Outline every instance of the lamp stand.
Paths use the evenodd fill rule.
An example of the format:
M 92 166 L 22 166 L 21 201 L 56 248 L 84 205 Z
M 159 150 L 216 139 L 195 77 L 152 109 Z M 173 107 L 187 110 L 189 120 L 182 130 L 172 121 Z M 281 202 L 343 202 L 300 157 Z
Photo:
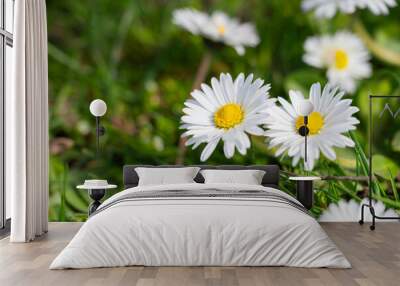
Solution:
M 99 138 L 105 134 L 105 129 L 104 127 L 100 125 L 100 117 L 98 116 L 94 117 L 96 118 L 96 157 L 99 158 L 99 153 L 100 149 Z
M 304 158 L 304 162 L 307 162 L 307 139 L 309 132 L 309 128 L 307 127 L 308 123 L 308 116 L 304 116 L 304 125 L 300 127 L 298 131 L 301 136 L 304 136 L 305 140 L 305 147 Z
M 304 119 L 305 133 L 305 160 L 303 161 L 307 162 L 307 138 L 309 131 L 308 126 L 307 128 L 308 122 L 308 116 L 304 116 Z

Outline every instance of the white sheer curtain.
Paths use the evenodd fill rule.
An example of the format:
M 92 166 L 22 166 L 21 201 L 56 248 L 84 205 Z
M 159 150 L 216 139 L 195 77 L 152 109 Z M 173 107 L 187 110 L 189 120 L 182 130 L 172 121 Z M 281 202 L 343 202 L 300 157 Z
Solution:
M 11 233 L 10 242 L 28 242 L 47 231 L 48 225 L 48 78 L 47 55 L 47 28 L 45 0 L 16 0 L 15 5 L 14 59 L 15 63 L 13 76 L 14 84 L 14 91 L 10 98 L 6 98 L 7 109 L 6 114 L 6 162 L 7 166 L 6 187 L 11 188 L 12 198 L 11 221 Z

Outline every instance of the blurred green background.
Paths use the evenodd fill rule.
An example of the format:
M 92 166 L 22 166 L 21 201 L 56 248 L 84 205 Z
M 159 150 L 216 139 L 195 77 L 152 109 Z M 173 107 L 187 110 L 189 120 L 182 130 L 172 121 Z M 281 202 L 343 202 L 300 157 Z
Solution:
M 326 83 L 325 72 L 308 66 L 302 60 L 304 42 L 307 37 L 348 28 L 379 48 L 372 52 L 373 76 L 361 82 L 357 91 L 353 96 L 354 102 L 361 110 L 357 115 L 361 123 L 353 135 L 359 144 L 358 149 L 337 150 L 338 160 L 334 163 L 321 158 L 314 170 L 315 174 L 338 176 L 349 175 L 365 175 L 365 153 L 367 149 L 368 94 L 399 95 L 400 71 L 398 64 L 384 59 L 387 50 L 400 57 L 400 7 L 392 8 L 389 16 L 375 16 L 368 11 L 360 11 L 352 15 L 338 15 L 332 20 L 317 20 L 312 13 L 302 13 L 299 0 L 286 1 L 276 0 L 175 1 L 155 0 L 107 0 L 65 1 L 47 0 L 49 48 L 50 143 L 51 161 L 50 184 L 50 221 L 77 221 L 85 219 L 89 200 L 85 191 L 75 191 L 75 186 L 90 178 L 103 178 L 122 187 L 122 165 L 127 164 L 174 164 L 181 132 L 178 128 L 184 100 L 188 98 L 198 66 L 206 49 L 202 40 L 172 24 L 172 11 L 177 8 L 190 7 L 205 11 L 221 10 L 244 21 L 252 21 L 256 27 L 262 42 L 255 48 L 248 48 L 244 56 L 238 56 L 233 48 L 226 47 L 215 52 L 209 73 L 206 81 L 222 72 L 228 72 L 235 76 L 241 72 L 252 73 L 272 84 L 271 95 L 287 97 L 288 89 L 301 89 L 306 95 L 312 82 Z M 400 209 L 397 191 L 400 157 L 400 123 L 387 119 L 379 123 L 392 128 L 377 128 L 378 138 L 375 148 L 380 155 L 374 159 L 381 171 L 380 184 L 375 191 L 375 197 L 391 208 Z M 264 138 L 253 138 L 251 148 L 246 156 L 237 155 L 231 160 L 226 160 L 220 146 L 206 164 L 280 164 L 284 171 L 302 173 L 301 167 L 293 169 L 289 158 L 275 158 L 264 142 Z M 319 183 L 313 212 L 317 217 L 330 203 L 352 198 L 357 200 L 366 195 L 366 183 L 332 180 Z M 108 110 L 102 121 L 107 133 L 101 139 L 101 160 L 95 159 L 95 120 L 89 111 L 89 103 L 98 97 L 107 102 Z M 184 164 L 198 164 L 202 147 L 194 151 L 188 149 Z M 285 191 L 293 192 L 294 188 L 283 173 L 281 186 Z

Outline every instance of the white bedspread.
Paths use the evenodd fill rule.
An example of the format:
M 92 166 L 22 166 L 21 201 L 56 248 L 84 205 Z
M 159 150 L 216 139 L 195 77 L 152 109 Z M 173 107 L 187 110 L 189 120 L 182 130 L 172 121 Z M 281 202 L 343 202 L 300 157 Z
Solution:
M 206 198 L 158 198 L 139 200 L 123 201 L 109 207 L 88 219 L 68 245 L 51 264 L 49 269 L 105 267 L 134 265 L 157 266 L 278 266 L 351 268 L 350 264 L 323 230 L 315 219 L 290 205 L 254 198 Z M 149 186 L 132 188 L 119 193 L 104 202 L 102 206 L 131 192 L 173 190 L 201 190 L 213 188 L 220 190 L 262 190 L 282 195 L 294 201 L 296 200 L 278 190 L 255 185 L 201 184 L 186 184 L 182 185 Z

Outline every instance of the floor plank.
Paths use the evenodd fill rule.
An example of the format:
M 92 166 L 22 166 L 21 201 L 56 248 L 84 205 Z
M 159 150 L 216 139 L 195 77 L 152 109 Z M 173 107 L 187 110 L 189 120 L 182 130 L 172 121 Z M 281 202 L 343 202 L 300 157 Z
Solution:
M 215 286 L 219 285 L 234 286 L 300 285 L 311 286 L 327 285 L 382 286 L 400 285 L 398 275 L 400 271 L 400 224 L 379 222 L 375 232 L 368 230 L 368 225 L 360 226 L 355 223 L 322 223 L 323 227 L 331 238 L 345 254 L 352 264 L 353 268 L 348 270 L 338 269 L 314 269 L 279 267 L 129 267 L 75 270 L 62 270 L 52 271 L 48 270 L 48 266 L 58 253 L 64 248 L 80 227 L 81 223 L 49 223 L 49 233 L 29 244 L 10 244 L 8 238 L 0 240 L 0 285 L 5 286 L 27 285 L 32 286 L 41 285 L 63 286 L 82 285 L 86 286 L 95 285 L 177 286 Z

